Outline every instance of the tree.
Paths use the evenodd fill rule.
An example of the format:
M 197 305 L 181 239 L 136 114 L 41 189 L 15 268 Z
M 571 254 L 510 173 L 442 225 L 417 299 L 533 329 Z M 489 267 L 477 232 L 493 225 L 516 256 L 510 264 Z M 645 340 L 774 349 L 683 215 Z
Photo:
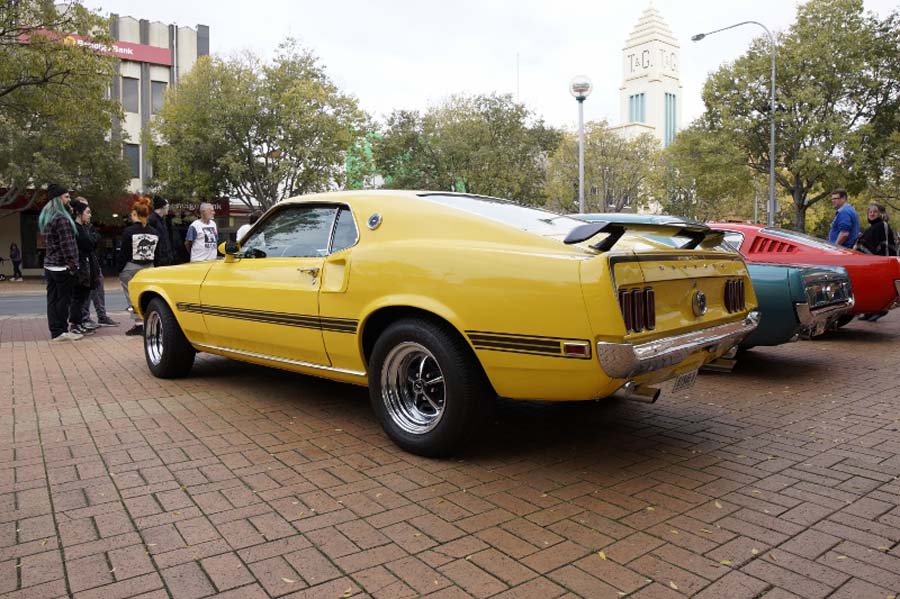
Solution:
M 373 142 L 374 162 L 385 181 L 385 187 L 447 190 L 509 198 L 524 204 L 542 204 L 546 161 L 549 154 L 558 144 L 560 132 L 547 126 L 524 105 L 513 101 L 510 95 L 480 95 L 476 96 L 454 96 L 422 114 L 416 111 L 396 111 L 388 117 L 382 136 Z
M 585 212 L 619 212 L 627 207 L 636 208 L 647 205 L 652 201 L 651 182 L 659 160 L 659 145 L 657 140 L 649 134 L 643 134 L 631 139 L 626 139 L 610 128 L 605 121 L 585 123 L 584 160 Z M 575 133 L 567 133 L 549 161 L 546 191 L 549 208 L 565 212 L 578 211 L 578 142 Z
M 664 213 L 692 218 L 703 221 L 732 217 L 748 218 L 752 214 L 752 195 L 760 192 L 752 172 L 747 166 L 747 157 L 730 136 L 721 131 L 709 131 L 698 122 L 690 127 L 678 133 L 673 142 L 664 151 L 663 166 L 657 172 L 657 195 Z
M 249 206 L 259 205 L 265 208 L 294 195 L 331 189 L 343 186 L 346 153 L 368 130 L 368 119 L 354 98 L 340 91 L 328 77 L 317 57 L 289 38 L 280 45 L 275 59 L 268 65 L 250 53 L 235 59 L 201 58 L 176 89 L 169 94 L 148 138 L 156 164 L 155 185 L 172 197 L 194 198 L 235 197 Z
M 122 158 L 120 141 L 109 138 L 113 118 L 122 114 L 117 101 L 106 98 L 116 59 L 99 53 L 91 46 L 66 43 L 63 35 L 75 34 L 102 46 L 109 38 L 95 32 L 108 30 L 108 22 L 77 3 L 56 7 L 52 2 L 40 0 L 22 0 L 0 4 L 0 184 L 7 189 L 0 197 L 0 206 L 9 205 L 26 192 L 30 202 L 14 211 L 4 211 L 4 217 L 31 207 L 39 196 L 41 186 L 50 181 L 58 181 L 76 188 L 96 200 L 107 200 L 122 193 L 129 177 L 127 166 Z
M 832 188 L 839 185 L 856 192 L 865 187 L 868 172 L 866 147 L 876 146 L 887 140 L 891 131 L 877 128 L 884 111 L 896 111 L 900 82 L 897 75 L 898 19 L 896 14 L 881 22 L 874 14 L 863 12 L 863 0 L 811 0 L 798 6 L 796 21 L 787 32 L 778 36 L 776 101 L 777 183 L 793 199 L 795 228 L 804 231 L 806 210 L 829 195 Z M 723 66 L 706 81 L 703 95 L 707 110 L 704 119 L 709 129 L 732 135 L 748 158 L 749 167 L 761 173 L 767 173 L 769 166 L 769 79 L 770 57 L 767 40 L 757 39 L 746 54 L 732 64 Z

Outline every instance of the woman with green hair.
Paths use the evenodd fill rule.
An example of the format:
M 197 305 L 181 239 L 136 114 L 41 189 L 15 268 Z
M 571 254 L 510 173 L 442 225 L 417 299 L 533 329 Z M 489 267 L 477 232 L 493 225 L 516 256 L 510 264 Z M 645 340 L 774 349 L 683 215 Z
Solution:
M 68 321 L 69 307 L 72 299 L 78 267 L 78 253 L 75 236 L 76 226 L 68 208 L 70 197 L 68 189 L 56 184 L 50 184 L 47 189 L 48 201 L 39 215 L 38 226 L 43 236 L 46 252 L 44 263 L 47 285 L 47 317 L 52 341 L 58 342 L 82 339 L 81 334 L 69 332 Z

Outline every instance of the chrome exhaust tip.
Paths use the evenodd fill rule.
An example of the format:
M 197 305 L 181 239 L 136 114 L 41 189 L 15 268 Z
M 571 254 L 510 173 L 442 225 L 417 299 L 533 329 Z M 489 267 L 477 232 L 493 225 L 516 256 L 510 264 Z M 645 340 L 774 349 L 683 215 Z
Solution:
M 651 404 L 656 402 L 661 392 L 659 388 L 639 384 L 633 381 L 628 381 L 617 391 L 616 395 L 625 399 Z
M 732 372 L 736 364 L 737 360 L 723 357 L 720 357 L 706 364 L 699 369 L 703 372 L 713 372 L 728 373 Z

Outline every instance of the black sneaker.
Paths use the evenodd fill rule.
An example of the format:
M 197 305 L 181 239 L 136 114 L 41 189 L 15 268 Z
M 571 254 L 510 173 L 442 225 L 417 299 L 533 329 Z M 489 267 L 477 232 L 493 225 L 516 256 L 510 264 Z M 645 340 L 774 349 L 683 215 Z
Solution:
M 98 322 L 99 326 L 106 327 L 112 327 L 119 326 L 119 323 L 106 316 L 102 318 L 98 318 Z
M 70 332 L 75 333 L 81 335 L 89 335 L 94 334 L 94 330 L 88 329 L 81 325 L 72 325 L 70 328 Z
M 143 336 L 143 325 L 136 325 L 132 327 L 132 328 L 125 332 L 125 335 L 130 336 Z

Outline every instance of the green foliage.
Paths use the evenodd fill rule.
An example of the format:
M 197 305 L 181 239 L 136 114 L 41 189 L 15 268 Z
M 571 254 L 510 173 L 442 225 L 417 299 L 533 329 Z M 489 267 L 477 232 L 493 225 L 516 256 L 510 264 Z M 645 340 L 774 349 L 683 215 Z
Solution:
M 710 131 L 696 124 L 679 133 L 673 142 L 664 150 L 664 166 L 658 170 L 657 191 L 663 213 L 690 217 L 701 221 L 727 218 L 750 219 L 753 214 L 753 194 L 764 196 L 759 203 L 764 207 L 768 193 L 759 189 L 766 184 L 754 180 L 752 171 L 748 169 L 746 156 L 731 136 L 722 131 Z
M 636 209 L 648 206 L 652 200 L 652 183 L 659 167 L 660 149 L 657 139 L 648 134 L 642 134 L 633 139 L 626 139 L 610 128 L 605 121 L 585 123 L 584 158 L 585 212 L 619 212 L 625 208 Z M 578 141 L 576 133 L 566 133 L 558 148 L 549 159 L 546 189 L 548 208 L 562 212 L 578 212 Z
M 896 14 L 882 22 L 875 15 L 863 12 L 863 0 L 811 0 L 798 6 L 796 21 L 787 32 L 778 37 L 776 100 L 776 184 L 794 200 L 794 227 L 804 231 L 806 209 L 828 196 L 833 186 L 844 186 L 852 191 L 862 189 L 870 172 L 869 148 L 880 145 L 889 136 L 890 128 L 878 125 L 897 121 L 885 114 L 897 110 L 898 80 L 897 54 L 898 31 Z M 770 54 L 767 40 L 757 39 L 746 54 L 732 64 L 723 66 L 707 80 L 703 93 L 707 109 L 703 124 L 711 130 L 731 135 L 748 158 L 748 165 L 760 173 L 769 173 L 769 84 Z
M 510 95 L 482 95 L 478 96 L 455 96 L 423 113 L 415 111 L 395 111 L 388 117 L 381 137 L 372 142 L 375 163 L 388 188 L 448 190 L 509 198 L 524 204 L 542 204 L 544 200 L 544 164 L 548 155 L 558 144 L 561 133 L 547 126 L 522 104 L 514 102 Z
M 266 209 L 280 200 L 296 195 L 343 187 L 345 154 L 368 130 L 368 119 L 354 98 L 341 92 L 330 79 L 316 57 L 289 39 L 280 45 L 277 56 L 267 65 L 251 53 L 231 60 L 203 57 L 167 98 L 153 126 L 153 133 L 147 137 L 155 163 L 156 186 L 171 197 L 203 199 L 225 196 L 236 197 L 251 206 L 254 200 Z
M 101 55 L 86 47 L 63 43 L 61 34 L 74 33 L 101 43 L 110 41 L 105 35 L 95 33 L 108 30 L 108 22 L 77 3 L 56 7 L 51 1 L 24 0 L 0 3 L 0 184 L 9 191 L 0 198 L 0 206 L 10 203 L 26 190 L 32 188 L 32 204 L 38 195 L 38 189 L 50 181 L 61 182 L 102 203 L 122 194 L 130 174 L 121 156 L 121 141 L 107 139 L 114 118 L 122 115 L 119 103 L 105 98 L 116 59 Z

